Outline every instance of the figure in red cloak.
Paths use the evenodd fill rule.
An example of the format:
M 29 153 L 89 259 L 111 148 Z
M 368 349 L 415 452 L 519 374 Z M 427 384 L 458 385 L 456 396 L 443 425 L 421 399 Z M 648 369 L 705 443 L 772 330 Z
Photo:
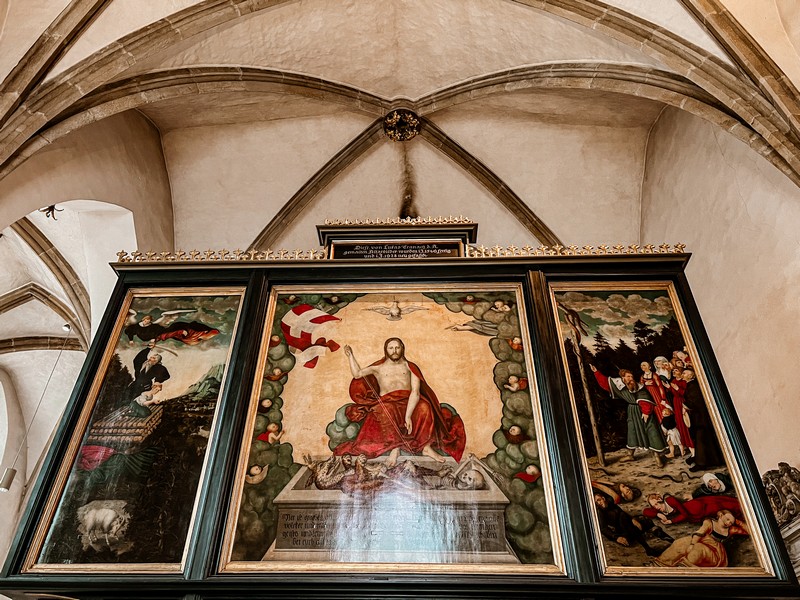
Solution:
M 682 501 L 670 495 L 650 494 L 647 499 L 649 506 L 642 511 L 643 516 L 650 518 L 658 518 L 665 524 L 680 523 L 686 521 L 693 523 L 701 523 L 705 519 L 712 517 L 722 510 L 729 511 L 738 519 L 744 518 L 738 498 L 726 496 L 703 496 L 686 501 Z
M 374 458 L 390 452 L 389 465 L 396 464 L 401 450 L 411 454 L 421 454 L 442 462 L 441 451 L 460 462 L 465 446 L 466 438 L 463 420 L 446 407 L 441 406 L 436 395 L 425 380 L 418 366 L 405 358 L 405 346 L 400 338 L 388 338 L 384 345 L 384 358 L 362 369 L 357 363 L 349 345 L 344 348 L 354 378 L 351 382 L 349 392 L 354 404 L 347 407 L 345 413 L 350 421 L 363 423 L 355 439 L 341 444 L 334 449 L 334 455 L 364 455 L 368 458 Z
M 134 310 L 130 311 L 131 315 L 123 331 L 129 340 L 129 344 L 134 344 L 134 336 L 144 341 L 163 341 L 169 339 L 176 340 L 188 345 L 196 345 L 219 334 L 219 330 L 197 321 L 185 322 L 176 320 L 180 314 L 195 312 L 196 308 L 179 310 L 165 311 L 159 319 L 155 320 L 149 315 L 145 315 L 138 323 L 135 318 L 136 314 Z

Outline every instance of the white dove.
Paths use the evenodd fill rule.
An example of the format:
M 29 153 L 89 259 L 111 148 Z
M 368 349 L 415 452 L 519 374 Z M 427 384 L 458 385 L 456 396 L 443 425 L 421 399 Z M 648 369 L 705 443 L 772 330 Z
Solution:
M 363 310 L 370 310 L 387 316 L 387 320 L 394 321 L 401 320 L 403 315 L 420 310 L 429 310 L 425 307 L 417 305 L 411 305 L 400 307 L 397 300 L 393 300 L 389 307 L 383 306 L 378 306 L 370 308 L 366 308 Z

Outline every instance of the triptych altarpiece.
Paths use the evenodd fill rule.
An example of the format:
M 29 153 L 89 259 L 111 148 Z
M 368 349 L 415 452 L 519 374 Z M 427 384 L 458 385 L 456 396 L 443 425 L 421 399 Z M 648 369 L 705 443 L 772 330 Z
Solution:
M 326 589 L 320 574 L 355 595 L 401 582 L 409 593 L 424 593 L 432 583 L 453 596 L 470 588 L 491 595 L 517 590 L 633 593 L 631 582 L 661 591 L 689 587 L 713 597 L 721 580 L 750 595 L 790 595 L 797 590 L 741 430 L 683 274 L 688 255 L 679 252 L 564 255 L 511 255 L 407 261 L 304 260 L 163 263 L 143 261 L 117 264 L 120 280 L 23 518 L 1 585 L 10 592 L 37 590 L 90 598 L 94 584 L 124 597 L 133 581 L 175 596 L 243 593 L 261 578 L 274 593 Z M 86 583 L 110 575 L 115 583 Z

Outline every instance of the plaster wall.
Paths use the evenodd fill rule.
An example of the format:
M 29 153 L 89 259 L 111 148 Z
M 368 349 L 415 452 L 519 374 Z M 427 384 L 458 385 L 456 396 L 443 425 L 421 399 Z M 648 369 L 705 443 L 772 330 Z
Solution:
M 281 235 L 276 246 L 292 249 L 296 247 L 305 248 L 318 246 L 314 227 L 328 219 L 397 217 L 401 212 L 404 173 L 402 151 L 403 146 L 386 139 L 374 145 L 355 163 L 345 170 L 313 200 L 311 206 Z M 411 166 L 411 179 L 413 186 L 414 207 L 420 216 L 464 216 L 480 222 L 478 243 L 515 243 L 519 246 L 536 241 L 512 214 L 468 174 L 420 137 L 405 144 Z
M 0 182 L 0 228 L 43 206 L 78 199 L 100 200 L 125 207 L 133 213 L 139 248 L 171 249 L 173 241 L 173 219 L 169 179 L 163 159 L 159 131 L 139 113 L 129 110 L 77 130 L 42 149 Z
M 176 247 L 184 250 L 212 248 L 245 249 L 279 210 L 306 181 L 334 155 L 368 126 L 372 119 L 358 115 L 342 112 L 331 117 L 321 117 L 254 123 L 185 128 L 167 132 L 164 136 L 163 146 L 170 173 L 174 200 Z M 304 247 L 318 247 L 318 242 L 311 238 Z
M 796 87 L 800 87 L 800 57 L 796 46 L 800 42 L 788 34 L 797 35 L 799 15 L 796 0 L 760 0 L 756 3 L 752 0 L 721 0 L 721 2 L 775 62 Z
M 63 288 L 52 272 L 47 267 L 36 252 L 14 232 L 9 230 L 3 238 L 13 250 L 18 263 L 22 266 L 25 279 L 24 283 L 32 282 L 40 285 L 70 307 L 70 302 Z
M 113 206 L 113 210 L 79 210 L 78 215 L 82 232 L 92 232 L 92 235 L 82 235 L 87 276 L 85 283 L 89 293 L 91 302 L 91 334 L 93 338 L 99 326 L 107 304 L 117 280 L 116 273 L 108 264 L 117 260 L 116 254 L 119 250 L 136 247 L 136 238 L 132 213 L 124 209 Z
M 17 64 L 27 51 L 36 41 L 42 33 L 69 3 L 69 0 L 8 0 L 0 3 L 0 81 L 4 79 Z
M 82 282 L 86 282 L 87 278 L 86 259 L 83 249 L 84 243 L 84 233 L 81 228 L 78 212 L 65 208 L 68 204 L 58 204 L 54 219 L 38 211 L 31 212 L 27 217 L 34 225 L 48 239 L 74 270 Z
M 0 463 L 0 472 L 4 472 L 5 468 L 11 466 L 24 439 L 25 425 L 20 404 L 10 376 L 4 369 L 0 368 L 0 448 L 2 448 L 2 463 Z M 25 475 L 27 468 L 27 456 L 26 452 L 21 452 L 16 464 L 17 475 L 8 492 L 4 494 L 2 499 L 4 510 L 0 511 L 0 556 L 5 557 L 15 531 L 25 483 Z
M 42 311 L 43 305 L 37 300 L 32 300 L 0 315 L 0 338 L 8 338 L 30 336 L 64 336 L 62 328 L 65 320 L 48 308 Z
M 554 232 L 566 244 L 634 243 L 639 241 L 639 201 L 648 128 L 643 126 L 628 128 L 546 123 L 527 118 L 509 118 L 503 115 L 473 114 L 465 117 L 454 111 L 437 115 L 436 121 L 452 138 L 496 173 Z M 467 206 L 463 209 L 481 223 L 481 229 L 490 219 L 486 213 Z
M 18 478 L 24 483 L 34 474 L 38 462 L 51 441 L 51 436 L 60 419 L 78 376 L 86 355 L 82 352 L 72 351 L 65 351 L 59 356 L 59 352 L 54 350 L 22 352 L 0 355 L 0 370 L 8 373 L 22 411 L 23 419 L 21 428 L 30 427 L 26 442 L 27 447 L 17 464 Z M 42 399 L 38 412 L 36 408 L 41 397 Z
M 661 0 L 657 3 L 650 0 L 606 0 L 607 3 L 647 20 L 686 39 L 728 63 L 732 64 L 730 58 L 703 26 L 698 23 L 682 4 L 680 0 Z
M 778 461 L 800 464 L 800 438 L 797 434 L 797 424 L 800 419 L 796 387 L 790 375 L 795 369 L 797 344 L 795 324 L 800 307 L 800 202 L 800 190 L 786 177 L 742 142 L 698 118 L 670 107 L 658 121 L 651 135 L 643 190 L 642 239 L 682 241 L 693 254 L 687 269 L 687 276 L 760 472 L 776 467 Z
M 279 248 L 318 248 L 319 244 L 314 227 L 328 219 L 354 219 L 395 217 L 400 214 L 402 192 L 401 181 L 403 172 L 401 155 L 395 145 L 383 139 L 372 146 L 360 156 L 358 160 L 339 173 L 335 179 L 313 199 L 308 208 L 280 235 L 275 245 Z
M 127 74 L 146 72 L 154 69 L 213 64 L 260 66 L 307 74 L 351 85 L 388 98 L 403 96 L 415 98 L 440 88 L 481 75 L 523 65 L 568 61 L 603 61 L 665 67 L 642 52 L 581 26 L 506 0 L 483 0 L 477 3 L 458 0 L 307 0 L 299 3 L 287 3 L 212 29 L 174 45 L 132 67 Z
M 410 156 L 414 170 L 417 195 L 416 206 L 419 216 L 457 216 L 462 215 L 480 223 L 477 242 L 478 245 L 493 246 L 497 244 L 523 246 L 527 244 L 537 246 L 541 244 L 515 217 L 509 210 L 505 207 L 477 181 L 431 145 L 420 140 L 411 147 Z
M 130 33 L 201 1 L 202 0 L 160 0 L 156 1 L 128 0 L 114 0 L 102 12 L 53 68 L 48 74 L 47 80 L 73 66 L 78 62 L 118 39 Z
M 72 266 L 88 292 L 91 306 L 92 335 L 96 331 L 117 278 L 109 263 L 117 261 L 117 252 L 123 249 L 130 251 L 137 248 L 133 218 L 130 210 L 107 203 L 83 200 L 77 200 L 59 204 L 55 220 L 37 211 L 27 216 Z
M 0 295 L 26 284 L 30 279 L 26 267 L 17 252 L 17 245 L 18 239 L 11 229 L 6 229 L 2 231 L 2 236 L 0 244 L 0 264 L 3 268 L 0 271 Z M 4 335 L 0 330 L 0 336 Z

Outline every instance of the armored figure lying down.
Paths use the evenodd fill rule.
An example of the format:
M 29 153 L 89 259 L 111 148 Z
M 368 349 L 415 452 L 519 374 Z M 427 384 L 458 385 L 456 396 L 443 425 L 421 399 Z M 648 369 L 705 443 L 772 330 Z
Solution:
M 379 490 L 423 490 L 430 489 L 477 490 L 488 489 L 483 473 L 474 468 L 459 468 L 456 472 L 449 466 L 442 466 L 437 469 L 425 467 L 408 460 L 392 466 L 382 462 L 369 462 L 364 454 L 354 458 L 352 455 L 332 456 L 325 460 L 316 461 L 307 455 L 303 458 L 312 474 L 306 486 L 314 485 L 319 489 L 324 490 L 339 489 L 348 494 L 370 493 Z

